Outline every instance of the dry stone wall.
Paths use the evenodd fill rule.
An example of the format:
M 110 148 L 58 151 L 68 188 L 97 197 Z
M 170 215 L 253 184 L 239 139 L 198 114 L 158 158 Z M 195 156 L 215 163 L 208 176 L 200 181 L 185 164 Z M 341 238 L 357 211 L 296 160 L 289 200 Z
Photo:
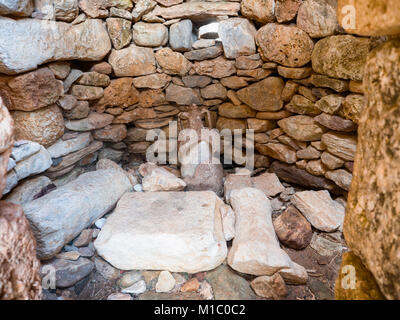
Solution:
M 8 168 L 6 194 L 27 178 L 40 173 L 50 178 L 54 184 L 61 185 L 80 174 L 91 164 L 104 157 L 118 162 L 140 161 L 151 143 L 145 139 L 149 129 L 160 128 L 167 132 L 168 124 L 191 104 L 206 106 L 212 113 L 212 126 L 218 129 L 251 129 L 255 131 L 255 167 L 268 167 L 283 180 L 317 189 L 326 189 L 338 194 L 348 191 L 352 177 L 357 125 L 365 103 L 361 83 L 366 57 L 373 44 L 370 39 L 346 34 L 339 26 L 336 13 L 337 0 L 295 0 L 190 1 L 174 0 L 79 0 L 35 1 L 16 1 L 16 6 L 0 0 L 0 95 L 15 121 L 16 151 L 23 149 L 25 153 L 17 159 L 12 155 Z M 210 23 L 218 23 L 218 31 L 205 30 Z

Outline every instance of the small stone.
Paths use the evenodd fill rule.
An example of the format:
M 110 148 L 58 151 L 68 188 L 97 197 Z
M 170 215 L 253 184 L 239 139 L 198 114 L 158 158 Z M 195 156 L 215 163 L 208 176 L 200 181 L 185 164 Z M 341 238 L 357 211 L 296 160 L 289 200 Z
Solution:
M 290 117 L 278 121 L 278 125 L 291 137 L 299 141 L 314 141 L 321 140 L 322 135 L 327 131 L 326 129 L 315 122 L 313 118 L 307 116 L 301 115 Z
M 92 238 L 93 230 L 91 229 L 84 229 L 79 236 L 74 240 L 73 245 L 77 247 L 82 247 L 86 246 L 91 242 Z
M 346 170 L 342 169 L 338 169 L 340 170 L 328 171 L 325 173 L 325 177 L 333 181 L 344 190 L 349 191 L 350 189 L 352 178 L 352 174 Z
M 274 220 L 273 224 L 277 235 L 280 241 L 287 246 L 294 249 L 298 250 L 306 248 L 309 244 L 311 240 L 312 236 L 312 231 L 310 223 L 306 220 L 302 214 L 293 206 L 289 206 L 279 217 Z
M 328 191 L 324 190 L 325 191 L 309 191 L 297 192 L 291 199 L 292 203 L 299 209 L 306 218 L 316 229 L 327 232 L 333 232 L 342 226 L 344 217 L 344 208 L 332 200 Z
M 179 52 L 188 51 L 191 49 L 194 37 L 192 31 L 193 27 L 192 20 L 186 19 L 175 23 L 170 26 L 169 39 L 169 43 L 171 47 L 174 51 L 181 51 Z
M 107 300 L 133 300 L 133 299 L 129 294 L 119 293 L 114 293 L 110 294 L 107 298 Z
M 181 292 L 196 292 L 199 290 L 200 286 L 200 284 L 197 278 L 193 278 L 191 279 L 182 285 L 181 290 Z
M 69 252 L 64 252 L 57 254 L 56 258 L 61 259 L 69 260 L 74 261 L 78 260 L 78 258 L 82 255 L 79 252 L 75 251 L 67 251 Z
M 278 195 L 280 193 L 285 190 L 284 186 L 281 184 L 276 174 L 266 172 L 261 175 L 251 178 L 251 180 L 255 188 L 262 190 L 266 196 L 270 197 L 274 197 Z
M 168 41 L 168 28 L 160 23 L 152 23 L 138 22 L 133 25 L 132 31 L 134 43 L 135 42 L 137 46 L 153 47 L 165 46 Z
M 132 294 L 136 296 L 141 294 L 145 292 L 147 289 L 146 282 L 143 280 L 141 280 L 126 288 L 121 291 L 123 293 L 127 293 Z
M 106 222 L 107 221 L 106 218 L 101 218 L 97 220 L 96 219 L 95 225 L 97 228 L 102 229 L 102 228 Z
M 138 271 L 127 271 L 126 273 L 125 271 L 118 281 L 118 285 L 122 288 L 127 288 L 142 280 L 143 280 L 143 278 L 142 274 Z M 128 292 L 126 293 L 131 293 L 129 292 Z
M 168 292 L 172 290 L 174 288 L 175 284 L 175 279 L 170 272 L 166 271 L 161 271 L 159 275 L 158 280 L 156 286 L 156 292 L 160 293 L 161 292 Z
M 213 290 L 210 284 L 205 280 L 200 284 L 199 294 L 202 296 L 203 299 L 208 300 L 212 300 L 214 297 Z
M 329 240 L 322 236 L 317 234 L 318 233 L 314 233 L 310 245 L 316 252 L 322 256 L 330 257 L 336 254 L 340 254 L 344 250 L 343 246 L 339 243 Z
M 251 282 L 251 286 L 257 295 L 262 297 L 271 299 L 278 300 L 287 296 L 288 292 L 284 281 L 282 277 L 279 273 L 276 273 L 272 276 L 264 276 L 258 277 Z
M 120 273 L 118 269 L 115 268 L 109 264 L 105 261 L 100 258 L 96 257 L 95 257 L 94 261 L 96 269 L 105 279 L 110 280 L 115 280 L 119 277 Z

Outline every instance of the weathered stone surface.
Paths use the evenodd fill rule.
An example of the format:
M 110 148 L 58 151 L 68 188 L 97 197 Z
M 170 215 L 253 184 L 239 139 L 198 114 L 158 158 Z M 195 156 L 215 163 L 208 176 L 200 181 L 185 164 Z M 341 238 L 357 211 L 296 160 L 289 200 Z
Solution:
M 164 46 L 168 41 L 168 28 L 163 25 L 164 24 L 158 23 L 152 23 L 138 22 L 133 25 L 132 32 L 133 36 L 133 40 L 138 46 L 153 47 Z
M 104 94 L 104 91 L 102 87 L 89 86 L 81 85 L 77 85 L 73 84 L 71 88 L 71 94 L 75 96 L 78 100 L 86 100 L 88 101 L 92 100 L 96 100 L 102 98 Z
M 187 2 L 169 7 L 165 7 L 157 6 L 153 12 L 155 16 L 160 16 L 165 19 L 186 18 L 193 20 L 203 20 L 207 18 L 219 16 L 237 16 L 240 8 L 240 4 L 232 2 L 204 2 L 198 1 L 196 2 Z
M 90 70 L 91 72 L 95 72 L 103 74 L 109 75 L 113 72 L 112 67 L 108 62 L 102 61 L 104 62 L 100 62 L 93 65 Z
M 346 170 L 342 169 L 338 169 L 340 170 L 329 171 L 325 173 L 325 177 L 333 181 L 344 190 L 349 191 L 352 179 L 352 174 Z
M 44 176 L 38 176 L 40 177 L 30 179 L 25 181 L 21 183 L 8 194 L 5 199 L 10 202 L 21 205 L 33 200 L 42 190 L 42 189 L 46 187 L 52 183 L 48 177 Z
M 108 33 L 109 33 L 112 43 L 115 49 L 119 50 L 126 46 L 130 43 L 132 39 L 131 26 L 131 21 L 121 18 L 108 18 L 106 21 Z
M 170 48 L 164 48 L 156 52 L 155 57 L 158 63 L 164 70 L 167 74 L 184 76 L 189 72 L 192 66 L 191 64 L 181 53 L 172 51 Z
M 332 200 L 328 191 L 324 190 L 325 191 L 306 191 L 298 192 L 292 197 L 291 201 L 301 212 L 312 225 L 314 227 L 319 230 L 327 232 L 332 232 L 343 226 L 344 212 L 344 208 L 338 203 Z
M 400 24 L 398 18 L 400 14 L 400 9 L 399 2 L 395 0 L 384 0 L 377 2 L 374 0 L 358 0 L 354 1 L 350 0 L 338 0 L 338 17 L 340 25 L 349 33 L 353 33 L 368 36 L 395 35 L 400 33 Z M 350 4 L 354 9 L 349 8 Z
M 307 148 L 299 150 L 296 152 L 297 158 L 302 159 L 311 160 L 315 159 L 319 159 L 321 155 L 321 153 L 316 149 L 310 145 Z
M 343 160 L 337 157 L 326 151 L 322 153 L 321 158 L 322 163 L 329 169 L 332 170 L 339 168 L 343 166 L 344 162 Z
M 358 124 L 361 117 L 362 113 L 365 108 L 367 104 L 365 97 L 363 95 L 352 94 L 348 95 L 347 95 L 342 106 L 342 112 L 343 116 L 353 121 Z
M 288 146 L 283 144 L 277 143 L 269 143 L 265 144 L 256 144 L 256 150 L 263 155 L 265 155 L 278 160 L 282 161 L 286 163 L 291 164 L 295 163 L 297 160 L 296 154 L 295 150 Z
M 233 89 L 239 89 L 247 86 L 248 84 L 247 79 L 243 77 L 233 76 L 229 76 L 231 77 L 222 78 L 221 80 L 221 84 L 228 88 Z
M 113 79 L 110 84 L 104 91 L 104 96 L 99 100 L 95 106 L 98 112 L 104 112 L 105 107 L 120 107 L 125 108 L 132 105 L 136 104 L 139 100 L 139 93 L 136 89 L 133 84 L 133 78 L 125 78 Z
M 313 74 L 310 78 L 310 83 L 317 87 L 329 88 L 334 90 L 338 92 L 344 92 L 348 90 L 349 88 L 349 82 L 345 80 L 342 80 L 328 77 L 328 76 L 316 74 Z
M 330 76 L 335 78 L 348 79 L 359 81 L 363 79 L 363 73 L 364 67 L 371 43 L 369 38 L 359 38 L 349 35 L 341 35 L 339 36 L 332 36 L 321 40 L 316 43 L 312 56 L 312 61 L 313 69 L 318 73 Z
M 56 79 L 52 71 L 48 68 L 41 68 L 41 69 L 12 78 L 5 77 L 0 79 L 0 92 L 2 92 L 4 101 L 3 101 L 9 110 L 32 111 L 54 104 L 63 94 L 63 87 L 62 82 Z
M 287 134 L 291 137 L 299 141 L 316 141 L 320 140 L 322 136 L 327 130 L 316 122 L 315 123 L 314 118 L 302 115 L 297 115 L 299 116 L 294 116 L 280 120 L 278 124 L 284 131 Z
M 291 21 L 297 14 L 298 10 L 300 6 L 303 2 L 303 0 L 277 0 L 275 4 L 275 14 L 276 18 L 279 23 Z
M 65 288 L 73 286 L 77 282 L 85 277 L 92 271 L 94 267 L 94 263 L 88 259 L 84 258 L 80 258 L 76 261 L 72 261 L 63 259 L 57 259 L 53 261 L 43 264 L 41 270 L 42 276 L 46 275 L 46 270 L 49 270 L 49 268 L 54 268 L 55 272 L 56 281 L 55 285 L 59 288 Z
M 248 129 L 252 130 L 256 133 L 266 132 L 276 127 L 276 121 L 258 119 L 254 118 L 248 118 L 247 121 L 247 125 Z
M 283 102 L 281 99 L 281 94 L 284 86 L 284 82 L 281 78 L 275 77 L 270 77 L 240 90 L 237 93 L 238 98 L 244 103 L 254 109 L 258 111 L 277 111 L 283 108 Z
M 324 0 L 320 1 L 316 0 L 305 0 L 301 5 L 298 11 L 297 20 L 297 26 L 301 29 L 308 33 L 311 37 L 316 38 L 320 38 L 329 36 L 333 35 L 338 26 L 337 15 L 336 17 L 337 4 L 337 0 Z
M 135 3 L 134 11 L 133 9 L 132 14 L 132 16 L 134 21 L 139 21 L 143 16 L 144 15 L 149 12 L 155 7 L 157 3 L 155 1 L 151 0 L 140 0 Z
M 264 276 L 258 277 L 251 281 L 251 286 L 257 295 L 266 298 L 271 299 L 278 300 L 287 296 L 288 292 L 284 281 L 282 277 L 279 273 L 275 273 L 274 275 L 270 276 Z
M 52 71 L 57 79 L 64 80 L 69 74 L 71 70 L 71 67 L 69 63 L 61 61 L 62 62 L 55 62 L 48 64 L 48 68 Z
M 208 59 L 212 59 L 217 57 L 221 55 L 224 51 L 222 46 L 219 43 L 218 45 L 205 48 L 196 50 L 189 51 L 184 53 L 184 56 L 189 60 L 200 61 Z
M 94 61 L 101 60 L 111 50 L 111 43 L 107 32 L 101 20 L 89 19 L 80 24 L 72 26 L 66 23 L 35 19 L 29 19 L 13 20 L 8 18 L 0 17 L 0 34 L 2 53 L 0 60 L 0 72 L 7 74 L 14 74 L 36 69 L 38 65 L 47 62 L 61 60 L 84 60 Z M 19 49 L 23 43 L 23 50 Z M 12 35 L 9 30 L 13 30 Z
M 186 19 L 181 21 L 180 21 L 171 25 L 169 31 L 169 43 L 171 47 L 174 51 L 187 51 L 191 50 L 194 38 L 192 31 L 193 27 L 192 20 Z
M 190 88 L 187 88 L 179 86 L 172 84 L 171 84 L 167 87 L 166 92 L 166 97 L 167 101 L 172 101 L 178 104 L 182 105 L 201 104 L 200 96 L 199 96 L 197 92 Z
M 143 191 L 153 192 L 162 191 L 182 191 L 186 187 L 186 183 L 182 180 L 166 170 L 162 168 L 155 168 L 147 175 L 143 178 L 142 183 L 143 187 Z
M 56 158 L 64 156 L 68 154 L 79 150 L 88 146 L 92 140 L 91 133 L 83 133 L 76 136 L 70 139 L 65 139 L 61 138 L 47 149 L 49 152 L 52 158 Z
M 219 83 L 215 83 L 217 84 L 213 84 L 206 86 L 208 87 L 203 88 L 200 90 L 201 96 L 205 99 L 225 99 L 226 97 L 227 91 L 225 87 Z
M 241 12 L 243 16 L 249 19 L 254 20 L 262 24 L 273 22 L 275 18 L 274 14 L 275 4 L 275 0 L 269 0 L 265 1 L 261 0 L 241 0 Z
M 227 77 L 235 73 L 236 73 L 235 62 L 231 60 L 228 60 L 221 56 L 214 58 L 216 59 L 195 62 L 194 67 L 197 74 L 202 75 L 209 76 L 213 78 L 222 78 Z
M 52 105 L 32 112 L 15 111 L 11 113 L 15 124 L 15 136 L 17 140 L 29 140 L 40 143 L 45 146 L 49 146 L 64 134 L 64 120 L 61 112 L 58 106 Z
M 223 45 L 225 56 L 226 58 L 231 59 L 235 58 L 241 55 L 250 55 L 256 53 L 256 48 L 254 38 L 257 31 L 253 24 L 246 19 L 240 18 L 232 18 L 230 19 L 224 20 L 219 23 L 218 34 L 221 39 Z
M 127 270 L 137 269 L 152 270 L 167 270 L 173 272 L 187 272 L 192 273 L 214 269 L 225 260 L 227 252 L 216 195 L 211 192 L 151 192 L 139 193 L 126 193 L 119 202 L 115 211 L 107 220 L 95 242 L 95 247 L 99 254 L 112 264 L 120 269 Z M 168 233 L 164 232 L 168 229 Z
M 91 0 L 79 0 L 79 7 L 85 14 L 91 18 L 96 18 L 98 17 L 103 18 L 108 16 L 108 9 L 113 6 L 122 9 L 132 9 L 132 1 L 128 0 Z
M 284 269 L 292 269 L 294 264 L 288 255 L 280 247 L 273 228 L 271 215 L 272 211 L 270 202 L 262 191 L 252 188 L 246 188 L 233 190 L 230 195 L 230 203 L 236 215 L 236 235 L 233 241 L 232 247 L 228 256 L 228 264 L 235 270 L 244 273 L 261 276 L 264 275 L 272 275 L 278 271 Z
M 307 115 L 311 115 L 313 116 L 318 115 L 322 112 L 321 111 L 316 105 L 314 102 L 301 95 L 295 94 L 290 101 L 290 103 L 285 106 L 285 110 L 298 114 Z M 283 92 L 282 96 L 285 93 Z M 286 85 L 285 88 L 286 90 Z
M 204 87 L 211 83 L 212 79 L 211 78 L 206 76 L 193 75 L 190 75 L 182 77 L 182 80 L 185 86 L 190 88 L 197 87 L 203 88 Z
M 342 258 L 342 262 L 338 277 L 336 280 L 335 289 L 335 300 L 385 300 L 385 299 L 376 281 L 370 271 L 365 267 L 360 259 L 351 252 L 344 252 Z M 349 275 L 349 266 L 353 268 L 357 277 L 356 283 L 350 282 L 346 279 L 346 275 Z
M 276 174 L 267 172 L 255 177 L 250 178 L 254 187 L 255 188 L 260 190 L 263 191 L 266 196 L 270 197 L 274 197 L 278 195 L 280 193 L 285 190 L 284 186 L 281 184 Z
M 326 145 L 329 152 L 336 156 L 348 161 L 354 161 L 355 154 L 357 145 L 357 139 L 355 136 L 343 134 L 332 132 L 328 132 L 322 136 L 321 141 Z
M 123 124 L 113 124 L 115 125 L 110 125 L 100 129 L 95 130 L 93 134 L 94 139 L 102 141 L 111 142 L 119 142 L 123 140 L 126 136 L 127 134 L 127 130 L 125 125 Z
M 263 64 L 259 54 L 255 54 L 251 55 L 248 55 L 240 56 L 236 58 L 236 67 L 239 69 L 250 70 L 258 68 L 262 66 L 262 64 Z
M 314 118 L 314 122 L 315 121 L 320 124 L 329 129 L 336 131 L 348 132 L 352 132 L 357 130 L 357 126 L 353 121 L 344 119 L 338 116 L 329 115 L 329 114 L 324 113 Z
M 287 164 L 276 161 L 271 164 L 270 171 L 276 173 L 280 180 L 304 186 L 309 188 L 318 189 L 324 189 L 329 190 L 336 193 L 339 191 L 335 184 L 326 178 L 313 176 L 306 171 L 295 166 L 291 166 Z
M 54 13 L 56 20 L 68 22 L 72 22 L 78 15 L 79 14 L 79 10 L 78 1 L 76 0 L 55 0 L 54 3 Z
M 298 68 L 292 68 L 280 66 L 278 66 L 278 72 L 282 77 L 290 79 L 302 79 L 306 78 L 311 75 L 312 71 L 312 68 L 308 67 Z
M 316 102 L 315 106 L 320 110 L 325 113 L 333 115 L 333 114 L 337 114 L 342 106 L 345 99 L 345 98 L 337 94 L 331 94 L 321 98 L 321 99 Z
M 156 69 L 155 64 L 155 60 L 153 52 L 151 48 L 147 48 L 137 47 L 132 45 L 128 47 L 120 50 L 112 50 L 108 60 L 112 67 L 114 72 L 117 77 L 132 76 L 140 76 L 155 73 Z
M 131 185 L 129 179 L 122 173 L 116 170 L 110 169 L 96 171 L 83 174 L 73 181 L 49 193 L 38 199 L 28 203 L 23 206 L 25 214 L 32 225 L 34 230 L 35 236 L 38 242 L 38 257 L 42 259 L 49 259 L 59 252 L 64 245 L 73 239 L 85 228 L 86 228 L 111 209 L 122 195 L 131 189 Z M 52 214 L 56 211 L 57 215 Z
M 108 125 L 112 122 L 114 118 L 112 115 L 108 114 L 102 114 L 94 112 L 91 112 L 87 118 L 79 120 L 75 120 L 69 121 L 65 123 L 66 128 L 73 131 L 89 131 L 102 128 Z
M 5 300 L 40 300 L 42 296 L 41 278 L 39 273 L 40 263 L 36 256 L 36 243 L 28 222 L 20 206 L 2 201 L 0 203 L 0 248 L 2 248 L 2 252 L 0 256 L 0 299 Z
M 133 79 L 133 85 L 137 88 L 144 88 L 159 89 L 163 88 L 171 81 L 171 77 L 165 74 L 152 74 L 150 75 L 144 76 Z
M 281 25 L 274 23 L 269 23 L 259 29 L 256 35 L 256 42 L 259 47 L 260 53 L 263 59 L 263 60 L 272 61 L 288 67 L 300 67 L 308 63 L 311 59 L 311 55 L 313 51 L 314 43 L 307 33 L 300 29 L 294 26 Z
M 0 3 L 0 14 L 3 15 L 8 15 L 20 17 L 29 17 L 32 13 L 34 8 L 33 5 L 33 1 L 31 0 L 21 0 L 13 1 L 5 0 L 1 0 Z
M 302 214 L 293 206 L 289 206 L 279 217 L 275 219 L 273 223 L 275 231 L 280 241 L 284 244 L 289 247 L 297 250 L 302 249 L 308 246 L 311 240 L 312 236 L 312 231 L 310 223 L 306 220 Z

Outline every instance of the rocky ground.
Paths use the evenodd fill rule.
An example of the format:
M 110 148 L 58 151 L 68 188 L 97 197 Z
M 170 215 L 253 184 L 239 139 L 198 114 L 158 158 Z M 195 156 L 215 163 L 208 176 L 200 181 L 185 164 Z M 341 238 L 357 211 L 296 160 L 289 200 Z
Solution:
M 306 209 L 307 204 L 311 208 L 313 204 L 323 208 L 334 203 L 339 208 L 346 203 L 342 197 L 333 201 L 329 198 L 305 199 L 302 206 L 299 200 L 304 190 L 286 183 L 281 184 L 274 173 L 272 177 L 264 175 L 266 170 L 256 170 L 252 179 L 253 186 L 273 195 L 268 197 L 271 201 L 273 224 L 282 248 L 294 262 L 305 268 L 309 277 L 304 284 L 286 284 L 277 272 L 271 277 L 260 277 L 235 271 L 226 260 L 216 268 L 206 272 L 188 273 L 184 272 L 119 270 L 100 257 L 93 243 L 106 222 L 114 212 L 112 211 L 96 221 L 91 227 L 82 231 L 79 236 L 65 246 L 56 257 L 45 262 L 42 268 L 43 279 L 49 279 L 49 266 L 55 267 L 56 275 L 56 289 L 43 289 L 43 300 L 135 300 L 162 299 L 185 300 L 236 299 L 240 300 L 253 299 L 325 300 L 334 299 L 334 287 L 341 261 L 342 252 L 347 250 L 341 231 L 335 231 L 335 226 L 327 232 L 319 230 L 329 228 L 327 221 L 313 219 L 311 209 Z M 233 174 L 234 169 L 225 170 L 225 197 L 237 184 L 236 177 L 250 179 L 245 169 L 236 169 L 237 174 Z M 149 188 L 140 173 L 148 175 L 152 166 L 145 165 L 140 167 L 130 167 L 128 170 L 136 180 L 135 190 L 140 192 L 145 188 Z M 166 167 L 172 175 L 167 178 L 169 188 L 179 188 L 175 180 L 179 174 L 178 170 Z M 311 191 L 312 196 L 323 194 L 327 191 Z M 230 250 L 235 239 L 227 242 L 228 250 Z M 97 167 L 109 166 L 110 162 L 105 161 Z M 165 185 L 159 178 L 155 183 Z

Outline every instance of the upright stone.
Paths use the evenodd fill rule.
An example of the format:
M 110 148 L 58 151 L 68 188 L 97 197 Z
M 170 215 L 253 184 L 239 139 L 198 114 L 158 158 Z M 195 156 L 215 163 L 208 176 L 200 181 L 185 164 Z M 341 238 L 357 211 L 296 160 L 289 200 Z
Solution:
M 193 27 L 191 20 L 187 19 L 175 23 L 170 26 L 169 39 L 169 43 L 172 49 L 176 51 L 187 51 L 191 50 L 194 38 L 194 35 L 192 31 Z

